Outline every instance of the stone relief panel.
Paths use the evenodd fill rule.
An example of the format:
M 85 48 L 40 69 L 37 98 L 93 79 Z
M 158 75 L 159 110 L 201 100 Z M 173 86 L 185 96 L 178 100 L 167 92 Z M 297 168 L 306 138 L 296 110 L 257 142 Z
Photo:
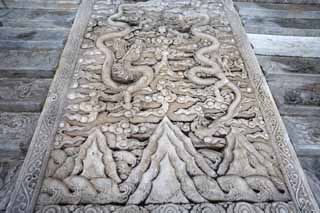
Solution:
M 37 205 L 37 212 L 85 212 L 91 210 L 95 212 L 176 212 L 296 212 L 273 148 L 270 135 L 266 129 L 265 122 L 256 99 L 254 88 L 249 79 L 233 33 L 225 14 L 223 4 L 218 1 L 207 3 L 200 1 L 155 1 L 133 4 L 121 4 L 113 15 L 108 15 L 112 9 L 105 1 L 98 1 L 94 7 L 95 12 L 89 23 L 72 83 L 68 92 L 64 114 L 58 129 L 48 163 Z

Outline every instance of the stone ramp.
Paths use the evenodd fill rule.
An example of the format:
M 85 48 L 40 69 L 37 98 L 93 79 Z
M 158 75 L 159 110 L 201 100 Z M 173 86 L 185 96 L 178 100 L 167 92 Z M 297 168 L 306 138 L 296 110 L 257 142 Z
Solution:
M 96 127 L 94 131 L 90 131 L 91 127 L 86 129 L 86 127 L 97 115 L 96 113 L 90 114 L 90 110 L 88 112 L 86 108 L 77 108 L 77 99 L 86 99 L 86 94 L 78 94 L 73 92 L 67 96 L 70 101 L 69 109 L 75 113 L 68 114 L 67 110 L 63 119 L 67 124 L 61 123 L 59 129 L 66 129 L 59 133 L 63 137 L 54 139 L 56 140 L 54 151 L 51 153 L 45 181 L 44 181 L 40 197 L 38 201 L 31 197 L 26 197 L 26 199 L 32 199 L 30 201 L 34 204 L 37 202 L 40 211 L 71 211 L 75 209 L 79 209 L 79 211 L 92 208 L 96 210 L 124 211 L 126 209 L 134 210 L 135 207 L 137 212 L 152 210 L 157 211 L 158 210 L 174 209 L 175 211 L 182 210 L 183 211 L 193 210 L 196 211 L 201 211 L 201 209 L 208 208 L 212 210 L 224 212 L 227 209 L 229 211 L 236 212 L 243 208 L 247 209 L 250 212 L 267 211 L 267 209 L 276 210 L 280 208 L 286 208 L 288 210 L 294 211 L 295 208 L 306 208 L 304 210 L 312 210 L 312 208 L 317 211 L 316 203 L 313 203 L 311 193 L 299 168 L 299 165 L 295 159 L 289 159 L 290 169 L 292 166 L 298 170 L 297 177 L 301 178 L 302 185 L 300 187 L 307 187 L 304 190 L 306 193 L 304 196 L 310 197 L 310 203 L 308 198 L 306 201 L 309 203 L 306 205 L 299 202 L 303 201 L 300 199 L 293 205 L 293 203 L 287 200 L 293 199 L 294 202 L 296 201 L 294 196 L 288 199 L 285 188 L 281 188 L 281 190 L 273 188 L 272 182 L 255 177 L 256 179 L 252 179 L 254 177 L 246 173 L 239 176 L 239 178 L 229 176 L 226 174 L 227 170 L 230 174 L 240 174 L 241 171 L 249 171 L 249 170 L 239 170 L 239 166 L 242 166 L 243 161 L 239 158 L 240 164 L 231 166 L 229 169 L 220 165 L 229 165 L 232 160 L 226 161 L 217 166 L 212 165 L 213 162 L 209 163 L 210 159 L 213 155 L 218 155 L 216 157 L 221 159 L 221 154 L 218 154 L 221 149 L 226 149 L 224 144 L 227 142 L 221 136 L 217 138 L 217 135 L 213 136 L 209 134 L 218 130 L 212 127 L 208 132 L 205 127 L 203 131 L 196 131 L 194 136 L 189 138 L 182 132 L 188 132 L 188 122 L 192 122 L 193 119 L 189 120 L 188 116 L 181 118 L 175 116 L 174 113 L 168 112 L 168 118 L 163 118 L 162 123 L 161 120 L 146 116 L 145 119 L 150 119 L 151 124 L 144 131 L 147 131 L 147 136 L 137 136 L 134 137 L 150 137 L 150 140 L 146 149 L 145 144 L 136 140 L 130 140 L 130 142 L 122 144 L 121 139 L 112 139 L 112 134 L 108 136 L 108 133 L 115 133 L 123 136 L 123 132 L 112 132 L 131 129 L 130 123 L 128 128 L 128 124 L 126 123 L 116 128 L 117 122 L 114 127 L 109 125 L 108 123 L 118 115 L 121 111 L 113 115 L 111 112 L 111 117 L 106 117 L 106 121 L 100 120 L 95 124 Z M 74 89 L 77 88 L 77 85 L 85 86 L 83 88 L 91 89 L 96 87 L 98 91 L 110 91 L 105 89 L 106 82 L 113 82 L 105 75 L 104 84 L 96 84 L 99 81 L 99 70 L 103 62 L 103 57 L 99 56 L 99 51 L 91 52 L 87 50 L 83 50 L 84 57 L 77 62 L 85 69 L 80 72 L 80 77 L 76 75 L 75 79 L 79 84 L 71 84 Z M 182 182 L 182 188 L 185 188 L 181 191 L 180 187 L 177 187 L 177 190 L 180 190 L 177 197 L 165 196 L 174 192 L 168 189 L 162 198 L 155 196 L 158 193 L 157 191 L 151 191 L 149 196 L 148 181 L 147 180 L 150 174 L 155 180 L 151 183 L 158 189 L 159 187 L 164 184 L 162 176 L 154 172 L 172 167 L 176 172 L 170 177 L 170 180 L 177 179 L 174 177 L 176 175 L 183 179 L 179 179 L 181 181 L 191 178 L 197 187 L 196 191 L 202 194 L 198 198 L 195 192 L 190 189 L 190 194 L 186 190 L 185 186 L 189 185 Z M 48 141 L 53 140 L 52 136 L 48 133 L 48 130 L 52 131 L 53 123 L 51 119 L 55 119 L 57 115 L 55 103 L 58 103 L 62 97 L 59 94 L 62 94 L 63 87 L 59 87 L 58 90 L 53 89 L 47 101 L 47 106 L 45 107 L 43 114 L 44 117 L 41 118 L 36 132 L 36 136 L 40 134 Z M 166 51 L 161 52 L 161 57 L 155 60 L 150 59 L 144 62 L 149 65 L 154 63 L 158 65 L 153 68 L 159 71 L 156 71 L 165 75 L 174 75 L 165 67 L 168 66 L 168 62 L 171 62 L 170 67 L 173 67 L 173 73 L 189 69 L 184 67 L 186 63 L 190 63 L 190 60 L 182 63 L 169 61 L 173 58 L 166 59 L 168 54 L 165 54 Z M 132 183 L 134 188 L 130 184 L 128 185 L 129 188 L 125 188 L 125 192 L 130 194 L 135 189 L 135 194 L 127 205 L 143 202 L 140 204 L 145 207 L 132 206 L 121 208 L 120 206 L 110 206 L 105 204 L 104 206 L 81 206 L 88 203 L 95 203 L 97 202 L 101 204 L 115 203 L 114 202 L 122 202 L 123 197 L 117 197 L 120 193 L 120 196 L 123 189 L 119 192 L 114 182 L 121 183 L 122 181 L 127 182 L 127 179 L 131 180 L 128 183 Z M 241 201 L 243 199 L 251 202 L 260 202 L 254 199 L 275 202 L 271 205 L 263 204 L 256 206 L 245 202 L 232 203 L 226 204 L 225 206 L 210 204 L 197 204 L 199 202 L 203 202 L 200 198 L 220 202 L 224 200 L 236 201 L 230 192 L 230 197 L 224 194 L 226 191 L 230 190 L 236 193 L 242 191 L 241 196 L 245 197 L 239 198 Z M 212 26 L 216 26 L 219 30 L 222 30 L 225 34 L 217 39 L 223 42 L 224 46 L 222 47 L 223 54 L 235 51 L 232 45 L 234 42 L 228 34 L 228 28 L 223 28 L 227 22 L 226 20 L 220 22 L 219 18 L 213 20 Z M 124 160 L 125 162 L 132 160 L 129 166 L 136 165 L 135 160 L 133 160 L 141 157 L 141 152 L 136 152 L 134 150 L 144 149 L 142 156 L 150 156 L 150 154 L 144 154 L 150 152 L 148 150 L 154 150 L 153 146 L 161 147 L 152 152 L 158 153 L 151 158 L 151 170 L 146 162 L 146 166 L 141 165 L 144 161 L 142 160 L 134 171 L 133 174 L 137 173 L 138 175 L 131 175 L 128 171 L 127 163 L 120 162 Z M 46 141 L 40 140 L 39 136 L 34 138 L 27 160 L 24 164 L 23 172 L 21 174 L 22 176 L 29 170 L 27 168 L 38 169 L 31 165 L 34 159 L 42 157 L 37 155 L 37 151 L 32 148 L 36 145 L 42 147 L 41 149 L 47 149 L 44 146 Z M 268 105 L 269 108 L 262 108 L 263 114 L 268 113 L 268 116 L 264 118 L 266 119 L 266 124 L 268 126 L 268 122 L 275 122 L 275 126 L 271 126 L 271 131 L 268 133 L 281 135 L 282 127 L 280 123 L 280 127 L 277 120 L 279 117 L 274 119 L 271 115 L 273 115 L 274 111 L 271 109 L 276 106 L 272 104 L 272 102 L 263 102 Z M 235 133 L 228 133 L 228 143 L 236 143 L 233 153 L 238 153 L 241 149 L 239 146 L 247 146 L 252 152 L 254 149 L 265 149 L 261 148 L 253 148 L 250 146 L 247 140 L 253 140 L 240 135 L 238 138 L 231 134 L 236 134 L 238 136 L 239 132 Z M 110 11 L 105 2 L 102 2 L 95 8 L 97 11 L 100 7 L 103 10 L 93 14 L 92 19 L 101 19 L 98 25 L 102 31 L 105 22 L 103 22 L 104 17 L 109 15 L 107 11 Z M 89 23 L 88 33 L 85 36 L 86 45 L 82 45 L 82 49 L 92 48 L 92 40 L 96 40 L 97 38 L 94 33 L 107 33 L 98 31 L 91 32 L 96 26 L 94 21 Z M 15 212 L 21 203 L 14 205 L 17 194 L 24 196 L 21 190 L 29 180 L 26 180 L 23 177 L 20 177 L 18 184 L 14 192 L 13 200 L 9 211 Z M 56 88 L 55 85 L 66 85 L 67 81 L 66 69 L 62 67 L 55 78 L 53 88 Z M 253 193 L 262 193 L 264 189 L 251 185 L 249 188 L 244 187 L 246 183 L 257 183 L 257 181 L 261 181 L 261 184 L 269 184 L 267 187 L 273 191 L 261 197 Z M 250 67 L 252 64 L 256 68 L 252 70 L 251 67 L 249 72 L 257 72 L 258 70 L 256 62 L 253 62 L 248 57 L 247 53 L 251 51 L 248 43 L 241 44 L 245 45 L 246 51 L 245 53 L 241 50 L 247 64 Z M 79 166 L 76 170 L 70 169 L 72 166 L 72 157 L 69 157 L 78 152 L 77 149 L 71 149 L 73 146 L 80 148 L 82 154 L 78 156 L 75 154 L 76 159 L 80 162 Z M 217 181 L 220 185 L 227 188 L 219 192 L 219 187 L 215 188 L 212 192 L 217 192 L 218 194 L 208 192 L 208 187 L 200 183 L 205 183 L 206 181 L 211 184 L 212 189 L 217 186 L 214 185 L 214 181 L 218 173 Z M 244 69 L 239 68 L 239 64 L 236 67 L 232 67 L 233 65 L 228 65 L 232 67 L 233 71 L 227 75 L 230 75 L 232 80 L 230 81 L 235 82 L 238 81 L 240 76 L 245 79 L 245 75 L 233 75 L 232 72 L 240 72 Z M 130 109 L 132 106 L 130 102 L 139 96 L 128 96 L 124 99 L 123 109 Z M 255 97 L 246 95 L 253 89 L 249 87 L 245 90 L 246 86 L 242 86 L 242 83 L 245 85 L 249 85 L 246 82 L 238 82 L 237 86 L 241 86 L 243 94 L 250 99 Z M 74 49 L 75 46 L 80 46 L 79 41 L 77 41 L 81 27 L 75 29 L 77 30 L 77 36 L 71 36 L 71 44 Z M 115 52 L 120 55 L 116 55 L 120 60 L 123 57 L 130 57 L 124 60 L 139 60 L 129 54 L 131 50 L 126 54 L 122 52 Z M 101 98 L 109 104 L 113 98 L 120 98 L 115 94 L 102 94 L 103 98 Z M 193 75 L 193 71 L 187 72 L 187 78 L 190 80 L 200 78 L 200 80 L 209 76 L 203 75 L 202 76 Z M 121 40 L 118 41 L 112 50 L 123 50 L 125 47 Z M 51 206 L 47 204 L 59 204 L 59 203 L 78 204 L 78 206 Z M 284 142 L 280 141 L 289 146 L 289 151 L 294 158 L 295 155 L 286 138 L 284 138 Z M 212 4 L 213 14 L 216 12 L 219 14 L 219 8 L 221 5 Z M 133 117 L 131 123 L 147 122 L 138 117 Z M 120 19 L 123 22 L 127 22 L 136 27 L 136 20 Z M 181 154 L 188 151 L 196 163 L 192 165 L 192 160 L 188 160 L 188 155 Z M 75 131 L 79 133 L 72 133 L 64 135 L 63 131 L 72 131 L 79 128 L 83 130 L 79 132 L 78 130 Z M 70 46 L 67 46 L 65 53 L 68 57 L 75 55 L 70 52 Z M 136 53 L 138 54 L 145 49 L 138 50 L 141 43 L 134 44 L 138 46 L 133 46 L 131 48 L 138 48 Z M 65 58 L 62 64 L 65 64 L 68 70 L 72 68 L 72 64 L 68 64 Z M 263 93 L 267 91 L 265 81 L 259 92 Z M 215 40 L 212 37 L 205 37 L 211 41 L 204 44 L 204 48 Z M 260 142 L 267 140 L 265 135 L 251 137 L 258 137 Z M 178 166 L 186 162 L 187 166 L 186 172 Z M 296 190 L 288 181 L 287 183 L 291 193 Z M 99 107 L 101 103 L 96 99 L 95 106 L 97 107 L 94 110 L 101 110 Z M 115 79 L 123 79 L 125 76 L 120 76 L 124 74 L 117 73 L 118 76 L 113 76 Z M 57 165 L 51 164 L 55 162 L 55 159 L 65 159 Z M 159 33 L 164 33 L 165 36 L 168 31 L 163 28 L 159 28 Z M 176 2 L 175 8 L 181 7 L 185 2 Z M 191 32 L 188 29 L 177 29 L 181 30 L 182 35 L 184 33 L 186 34 Z M 257 73 L 253 75 L 253 85 L 255 81 L 254 79 L 259 77 L 262 74 Z M 55 194 L 52 189 L 62 190 L 63 193 Z M 200 57 L 200 63 L 207 63 L 204 57 Z M 274 167 L 266 161 L 267 170 Z M 168 198 L 172 204 L 162 205 Z M 24 210 L 30 211 L 32 206 L 24 206 Z M 102 178 L 98 180 L 103 182 L 91 182 L 94 178 Z M 229 188 L 224 184 L 232 183 L 234 187 Z M 135 188 L 143 175 L 142 181 L 138 188 Z M 143 62 L 136 62 L 134 66 L 138 67 Z M 158 105 L 146 105 L 148 107 L 157 108 Z M 287 177 L 286 170 L 282 170 L 285 179 Z M 179 124 L 179 118 L 181 123 L 186 122 L 186 126 L 182 126 Z M 31 194 L 35 192 L 33 187 L 29 188 Z M 206 151 L 206 148 L 216 150 L 215 152 Z M 148 128 L 155 130 L 152 136 L 150 136 L 151 131 Z M 108 124 L 105 127 L 99 126 L 105 122 Z M 166 146 L 159 145 L 163 143 L 171 142 Z M 263 167 L 260 168 L 262 173 L 259 172 L 254 174 L 263 174 Z M 279 161 L 280 164 L 286 164 L 287 161 Z M 154 40 L 159 42 L 168 42 L 165 40 Z M 219 97 L 217 89 L 214 97 Z M 204 171 L 204 176 L 209 176 L 209 179 L 201 176 Z M 271 152 L 265 150 L 267 157 Z M 229 105 L 236 99 L 231 98 Z M 148 26 L 141 25 L 147 30 L 149 29 Z M 182 57 L 177 61 L 185 59 L 181 55 L 177 57 Z M 159 138 L 161 135 L 165 135 L 167 138 Z M 146 113 L 146 115 L 149 113 L 146 109 L 142 114 Z M 238 188 L 240 186 L 236 184 L 244 184 L 243 187 Z M 287 203 L 277 203 L 276 201 L 283 201 Z M 253 156 L 259 157 L 259 153 L 256 153 Z M 203 161 L 205 155 L 208 158 L 206 161 Z M 96 201 L 100 195 L 100 199 L 104 201 Z M 94 97 L 96 93 L 93 93 L 89 96 Z M 124 166 L 124 169 L 120 169 L 119 165 Z M 66 190 L 64 184 L 68 187 L 72 187 Z M 78 193 L 86 193 L 82 195 L 80 194 L 80 201 Z M 89 105 L 85 105 L 90 108 L 90 104 L 94 103 L 86 103 Z M 254 190 L 250 192 L 250 187 L 253 187 Z M 183 205 L 176 205 L 180 203 L 187 203 Z M 83 23 L 84 19 L 76 24 Z M 222 126 L 223 124 L 223 113 L 220 116 L 222 116 Z M 98 190 L 98 197 L 95 196 L 97 192 L 95 190 Z M 43 160 L 38 161 L 40 164 L 43 163 Z M 241 120 L 241 116 L 234 121 L 235 123 L 237 119 Z M 103 161 L 100 161 L 102 156 L 104 156 Z M 188 52 L 190 49 L 182 49 Z M 181 110 L 180 113 L 188 113 Z M 221 128 L 229 128 L 229 125 Z M 105 165 L 107 167 L 105 171 L 103 169 Z M 84 111 L 79 114 L 76 113 L 80 111 Z M 69 176 L 71 170 L 73 175 Z M 56 197 L 52 200 L 50 196 Z M 276 140 L 283 139 L 276 137 Z M 203 51 L 209 51 L 209 49 L 205 49 Z M 281 177 L 276 175 L 281 181 Z M 91 188 L 93 183 L 95 188 Z M 150 102 L 158 101 L 155 99 Z M 91 160 L 89 155 L 92 153 Z M 117 90 L 117 87 L 111 88 Z M 218 133 L 223 135 L 227 133 Z M 36 173 L 34 178 L 38 177 Z M 108 188 L 111 185 L 113 189 Z M 96 53 L 98 56 L 93 57 Z M 220 117 L 214 118 L 219 120 Z M 91 163 L 93 158 L 94 164 Z M 110 43 L 106 43 L 107 47 Z M 216 55 L 210 56 L 214 58 Z M 228 91 L 224 91 L 224 93 L 228 93 Z M 50 117 L 46 117 L 46 115 L 50 115 Z M 190 168 L 195 167 L 191 171 Z M 126 186 L 126 184 L 122 184 L 122 186 Z M 114 190 L 112 194 L 110 190 Z M 115 199 L 113 201 L 107 199 Z M 250 57 L 253 57 L 252 52 Z M 175 78 L 168 79 L 169 81 Z M 95 84 L 90 85 L 90 82 Z M 129 113 L 127 118 L 130 118 Z M 227 157 L 228 150 L 225 156 Z M 174 160 L 174 163 L 169 163 Z M 160 199 L 159 204 L 157 199 Z M 154 113 L 161 113 L 160 111 Z M 242 115 L 242 116 L 249 116 L 249 115 Z M 283 155 L 279 153 L 280 157 Z M 182 197 L 181 192 L 185 198 Z M 148 199 L 144 198 L 146 195 Z M 170 19 L 170 16 L 166 17 Z M 155 25 L 157 22 L 153 22 Z M 217 77 L 218 79 L 223 77 Z M 211 80 L 210 77 L 207 80 Z M 193 80 L 197 82 L 201 81 Z M 148 90 L 144 91 L 148 93 Z M 210 145 L 210 142 L 214 144 Z M 268 175 L 265 175 L 267 179 Z M 109 177 L 109 179 L 103 176 Z M 108 194 L 108 196 L 102 197 Z M 126 134 L 131 134 L 128 132 Z M 145 57 L 148 57 L 148 54 Z M 171 138 L 171 141 L 168 138 Z
M 24 159 L 37 124 L 38 119 L 47 95 L 50 84 L 58 64 L 61 53 L 66 41 L 76 13 L 79 2 L 73 1 L 18 1 L 4 0 L 0 2 L 0 171 L 0 212 L 4 212 L 7 206 L 17 178 L 19 171 Z

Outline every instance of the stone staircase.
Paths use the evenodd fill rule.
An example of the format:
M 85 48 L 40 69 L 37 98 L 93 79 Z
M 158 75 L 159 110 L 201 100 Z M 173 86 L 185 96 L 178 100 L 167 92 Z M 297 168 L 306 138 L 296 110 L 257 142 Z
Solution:
M 60 55 L 62 51 L 75 17 L 79 1 L 77 0 L 57 0 L 53 1 L 47 0 L 2 0 L 0 3 L 0 212 L 5 210 L 7 204 L 20 167 L 25 156 L 35 128 L 52 79 L 59 62 Z
M 320 204 L 320 101 L 320 1 L 318 5 L 254 3 L 236 2 L 242 20 L 251 42 L 257 55 L 258 60 L 265 75 L 292 142 L 295 148 L 303 168 L 308 177 L 310 185 L 319 204 Z
M 1 0 L 0 5 L 0 162 L 0 212 L 4 211 L 21 164 L 24 158 L 50 85 L 51 80 L 58 65 L 60 56 L 76 13 L 79 2 L 74 0 Z M 268 81 L 292 140 L 317 198 L 320 203 L 320 113 L 320 58 L 320 29 L 320 5 L 274 4 L 270 3 L 262 4 L 243 2 L 236 3 L 248 34 L 257 54 L 259 61 Z M 305 3 L 314 3 L 319 0 L 310 0 Z M 293 0 L 300 4 L 303 0 Z

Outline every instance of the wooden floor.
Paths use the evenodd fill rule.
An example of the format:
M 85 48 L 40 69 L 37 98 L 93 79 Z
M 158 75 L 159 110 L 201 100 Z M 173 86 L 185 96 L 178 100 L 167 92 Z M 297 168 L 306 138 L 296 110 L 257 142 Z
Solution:
M 10 186 L 14 184 L 17 172 L 24 158 L 50 85 L 51 80 L 58 65 L 60 55 L 73 22 L 79 2 L 75 0 L 3 0 L 0 4 L 0 159 L 0 212 L 5 209 L 6 203 L 5 194 L 10 193 Z M 266 77 L 300 159 L 320 204 L 320 46 L 320 5 L 269 4 L 261 4 L 237 2 L 237 6 L 245 27 Z

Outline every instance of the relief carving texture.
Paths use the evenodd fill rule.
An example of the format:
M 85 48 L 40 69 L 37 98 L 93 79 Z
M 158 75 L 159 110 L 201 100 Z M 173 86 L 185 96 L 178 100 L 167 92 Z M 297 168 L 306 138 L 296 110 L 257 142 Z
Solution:
M 109 5 L 107 1 L 97 1 L 81 46 L 80 57 L 67 96 L 63 116 L 60 120 L 37 203 L 37 212 L 205 212 L 297 212 L 280 167 L 272 143 L 272 139 L 266 128 L 265 121 L 259 107 L 255 93 L 255 88 L 250 81 L 222 3 L 217 0 L 212 2 L 202 1 L 154 1 L 132 4 L 121 4 L 113 14 L 114 5 Z

